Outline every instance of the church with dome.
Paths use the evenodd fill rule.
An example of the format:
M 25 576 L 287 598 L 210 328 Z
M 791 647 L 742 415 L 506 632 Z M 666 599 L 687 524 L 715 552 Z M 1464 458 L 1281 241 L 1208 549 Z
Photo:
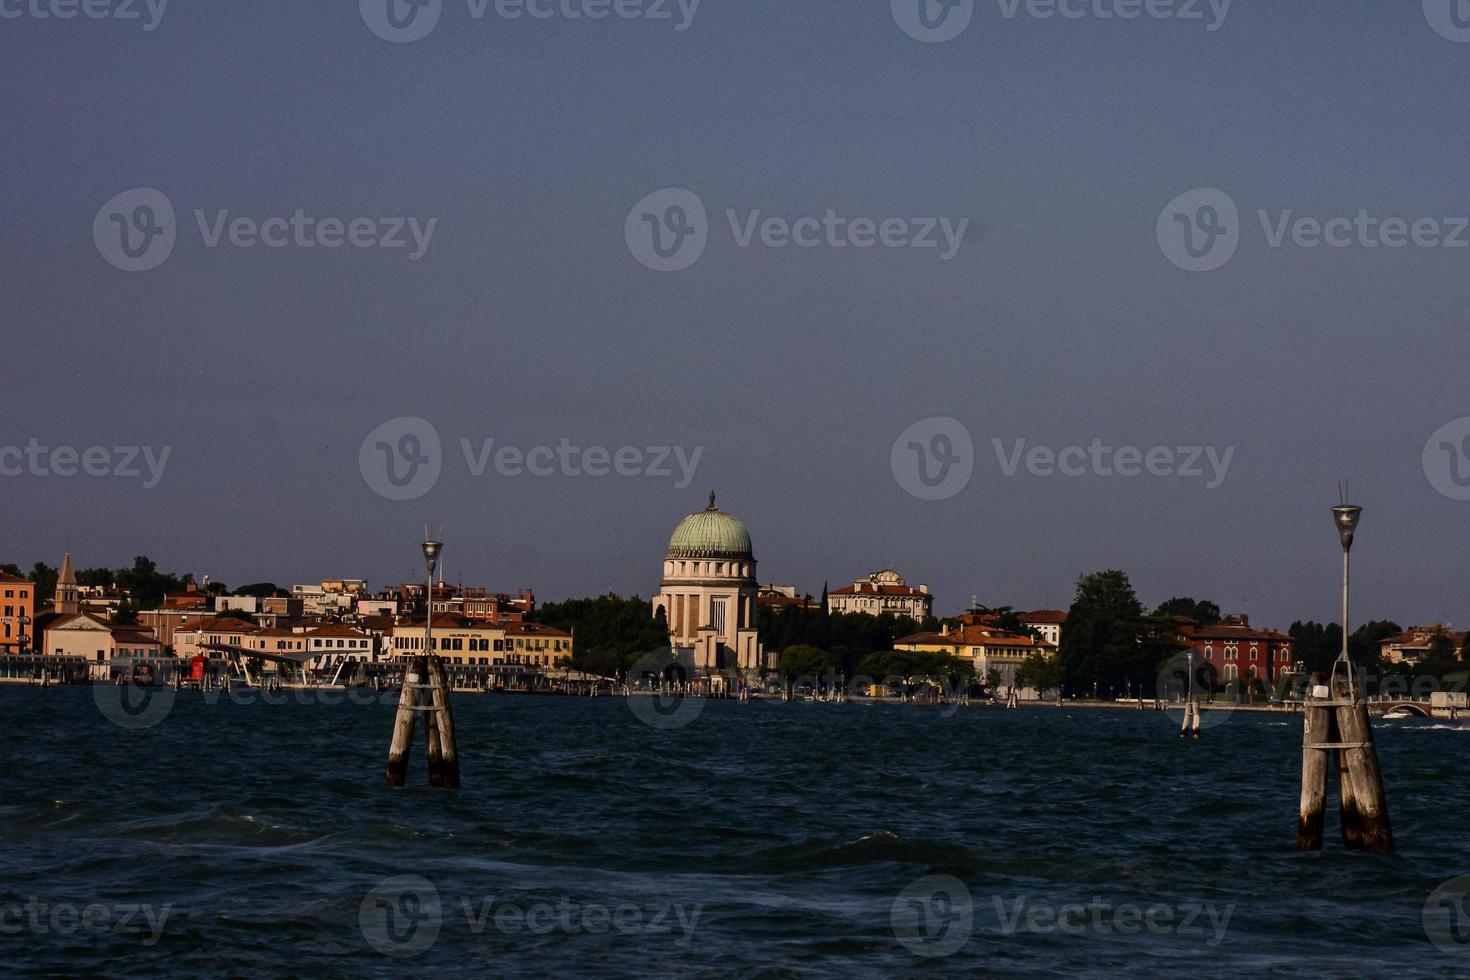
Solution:
M 693 676 L 737 672 L 749 680 L 757 680 L 767 666 L 755 625 L 758 588 L 751 538 L 742 522 L 717 507 L 713 492 L 708 507 L 683 519 L 672 534 L 665 559 L 659 592 L 652 602 L 652 614 L 656 617 L 661 609 L 669 626 L 670 643 L 680 664 Z

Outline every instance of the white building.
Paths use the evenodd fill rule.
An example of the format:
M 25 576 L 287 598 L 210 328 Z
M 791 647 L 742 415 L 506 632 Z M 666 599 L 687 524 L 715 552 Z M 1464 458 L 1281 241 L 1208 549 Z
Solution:
M 666 553 L 659 592 L 652 602 L 653 616 L 663 612 L 669 627 L 671 645 L 679 662 L 695 676 L 736 670 L 754 680 L 767 666 L 755 625 L 758 585 L 750 535 L 740 520 L 718 509 L 712 492 L 709 507 L 685 518 L 674 531 Z
M 876 616 L 886 613 L 910 617 L 921 622 L 931 615 L 933 597 L 924 583 L 914 589 L 896 571 L 885 569 L 871 574 L 866 579 L 858 580 L 850 586 L 828 591 L 828 611 L 834 613 L 865 613 Z

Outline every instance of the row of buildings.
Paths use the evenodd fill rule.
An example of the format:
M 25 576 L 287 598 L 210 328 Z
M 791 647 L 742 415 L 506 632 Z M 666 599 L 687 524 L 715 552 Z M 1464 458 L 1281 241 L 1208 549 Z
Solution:
M 294 587 L 289 595 L 229 595 L 190 585 L 182 592 L 166 595 L 158 608 L 138 611 L 136 624 L 114 620 L 126 595 L 78 585 L 69 554 L 59 569 L 52 602 L 44 612 L 36 612 L 36 583 L 0 572 L 0 655 L 30 653 L 80 658 L 103 674 L 114 661 L 227 654 L 258 659 L 267 672 L 281 662 L 328 674 L 350 663 L 374 663 L 422 653 L 427 645 L 452 664 L 509 665 L 549 669 L 571 660 L 573 634 L 531 621 L 536 602 L 530 589 L 511 595 L 447 583 L 402 585 L 372 594 L 363 579 L 344 579 Z M 428 610 L 432 610 L 432 635 L 426 633 Z

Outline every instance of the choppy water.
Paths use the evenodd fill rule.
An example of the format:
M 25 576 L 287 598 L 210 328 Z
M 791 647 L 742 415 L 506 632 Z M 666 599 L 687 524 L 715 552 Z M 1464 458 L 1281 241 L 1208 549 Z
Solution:
M 1301 721 L 1241 714 L 1209 727 L 1201 744 L 1180 743 L 1166 715 L 1077 709 L 987 709 L 710 703 L 684 728 L 651 727 L 619 699 L 468 697 L 455 700 L 465 787 L 456 793 L 424 790 L 420 755 L 405 791 L 384 787 L 381 774 L 393 711 L 389 705 L 210 704 L 184 693 L 160 725 L 130 731 L 105 720 L 88 689 L 0 689 L 8 739 L 0 783 L 0 939 L 7 974 L 396 976 L 421 971 L 517 976 L 927 976 L 936 974 L 1470 976 L 1470 901 L 1446 880 L 1470 872 L 1465 766 L 1470 727 L 1440 722 L 1380 722 L 1380 751 L 1400 852 L 1387 857 L 1342 852 L 1332 814 L 1322 854 L 1294 853 Z

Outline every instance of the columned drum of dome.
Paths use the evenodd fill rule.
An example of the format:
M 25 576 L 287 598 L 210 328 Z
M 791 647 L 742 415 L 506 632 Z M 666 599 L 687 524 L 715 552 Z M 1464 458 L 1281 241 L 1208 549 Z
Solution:
M 671 536 L 665 558 L 659 592 L 652 602 L 652 612 L 656 617 L 662 609 L 669 626 L 671 644 L 680 663 L 694 675 L 739 672 L 754 680 L 766 666 L 755 626 L 758 586 L 751 537 L 741 521 L 718 508 L 712 492 L 708 507 L 681 520 Z

